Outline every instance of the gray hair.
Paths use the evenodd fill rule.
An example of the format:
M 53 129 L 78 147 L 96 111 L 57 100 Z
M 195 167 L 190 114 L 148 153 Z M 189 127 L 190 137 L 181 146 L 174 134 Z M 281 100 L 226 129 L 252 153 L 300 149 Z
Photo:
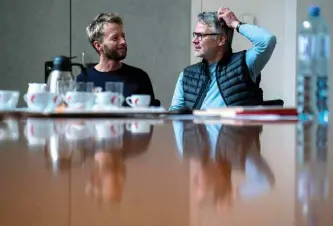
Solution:
M 227 36 L 227 40 L 229 44 L 230 48 L 231 47 L 233 39 L 234 30 L 233 29 L 228 27 L 224 21 L 224 20 L 219 21 L 217 12 L 216 11 L 214 12 L 202 12 L 198 14 L 197 19 L 198 22 L 203 23 L 207 25 L 212 28 L 213 32 L 218 33 L 222 33 L 226 35 Z
M 105 25 L 109 23 L 115 23 L 121 25 L 123 25 L 122 18 L 115 13 L 99 13 L 89 25 L 86 29 L 89 41 L 94 48 L 95 48 L 93 44 L 94 42 L 95 41 L 99 41 L 97 42 L 102 43 L 104 35 L 104 25 Z

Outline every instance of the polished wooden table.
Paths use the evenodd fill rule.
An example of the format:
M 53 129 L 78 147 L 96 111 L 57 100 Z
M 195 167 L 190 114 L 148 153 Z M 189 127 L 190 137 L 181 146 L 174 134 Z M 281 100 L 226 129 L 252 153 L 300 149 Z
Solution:
M 290 123 L 279 124 L 249 125 L 222 121 L 168 120 L 137 120 L 133 119 L 101 120 L 31 119 L 24 120 L 10 119 L 0 121 L 0 226 L 57 226 L 61 225 L 84 226 L 92 225 L 143 226 L 204 226 L 208 225 L 263 226 L 296 226 L 307 225 L 312 226 L 333 225 L 332 167 L 333 157 L 329 126 L 325 125 Z

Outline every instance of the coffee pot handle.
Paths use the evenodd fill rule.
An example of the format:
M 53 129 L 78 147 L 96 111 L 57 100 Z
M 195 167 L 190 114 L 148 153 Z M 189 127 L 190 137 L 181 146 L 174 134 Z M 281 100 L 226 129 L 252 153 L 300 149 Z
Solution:
M 71 66 L 76 66 L 80 67 L 82 75 L 83 74 L 84 74 L 85 82 L 87 82 L 88 78 L 87 72 L 85 67 L 83 67 L 85 66 L 79 63 L 72 63 Z

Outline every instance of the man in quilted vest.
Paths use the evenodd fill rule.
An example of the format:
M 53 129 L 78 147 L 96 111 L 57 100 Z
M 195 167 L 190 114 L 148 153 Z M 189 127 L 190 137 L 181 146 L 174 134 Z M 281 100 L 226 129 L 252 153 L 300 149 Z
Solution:
M 265 66 L 269 60 L 274 50 L 276 43 L 276 38 L 273 34 L 258 26 L 240 22 L 235 15 L 229 8 L 219 8 L 218 12 L 202 12 L 197 17 L 197 22 L 192 41 L 196 56 L 202 58 L 201 62 L 187 67 L 181 72 L 176 85 L 171 105 L 169 111 L 180 110 L 184 110 L 203 109 L 230 106 L 253 106 L 262 104 L 263 100 L 262 90 L 259 86 L 261 76 L 260 72 Z M 231 48 L 234 30 L 235 30 L 249 40 L 254 45 L 250 49 L 238 52 L 232 52 Z

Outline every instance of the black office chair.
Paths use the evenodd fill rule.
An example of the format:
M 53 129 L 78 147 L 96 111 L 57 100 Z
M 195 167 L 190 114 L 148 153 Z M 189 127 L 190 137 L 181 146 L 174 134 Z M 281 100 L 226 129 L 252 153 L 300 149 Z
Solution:
M 272 99 L 274 100 L 269 100 L 263 101 L 263 104 L 261 105 L 266 106 L 279 106 L 283 107 L 284 103 L 285 102 L 281 99 Z

